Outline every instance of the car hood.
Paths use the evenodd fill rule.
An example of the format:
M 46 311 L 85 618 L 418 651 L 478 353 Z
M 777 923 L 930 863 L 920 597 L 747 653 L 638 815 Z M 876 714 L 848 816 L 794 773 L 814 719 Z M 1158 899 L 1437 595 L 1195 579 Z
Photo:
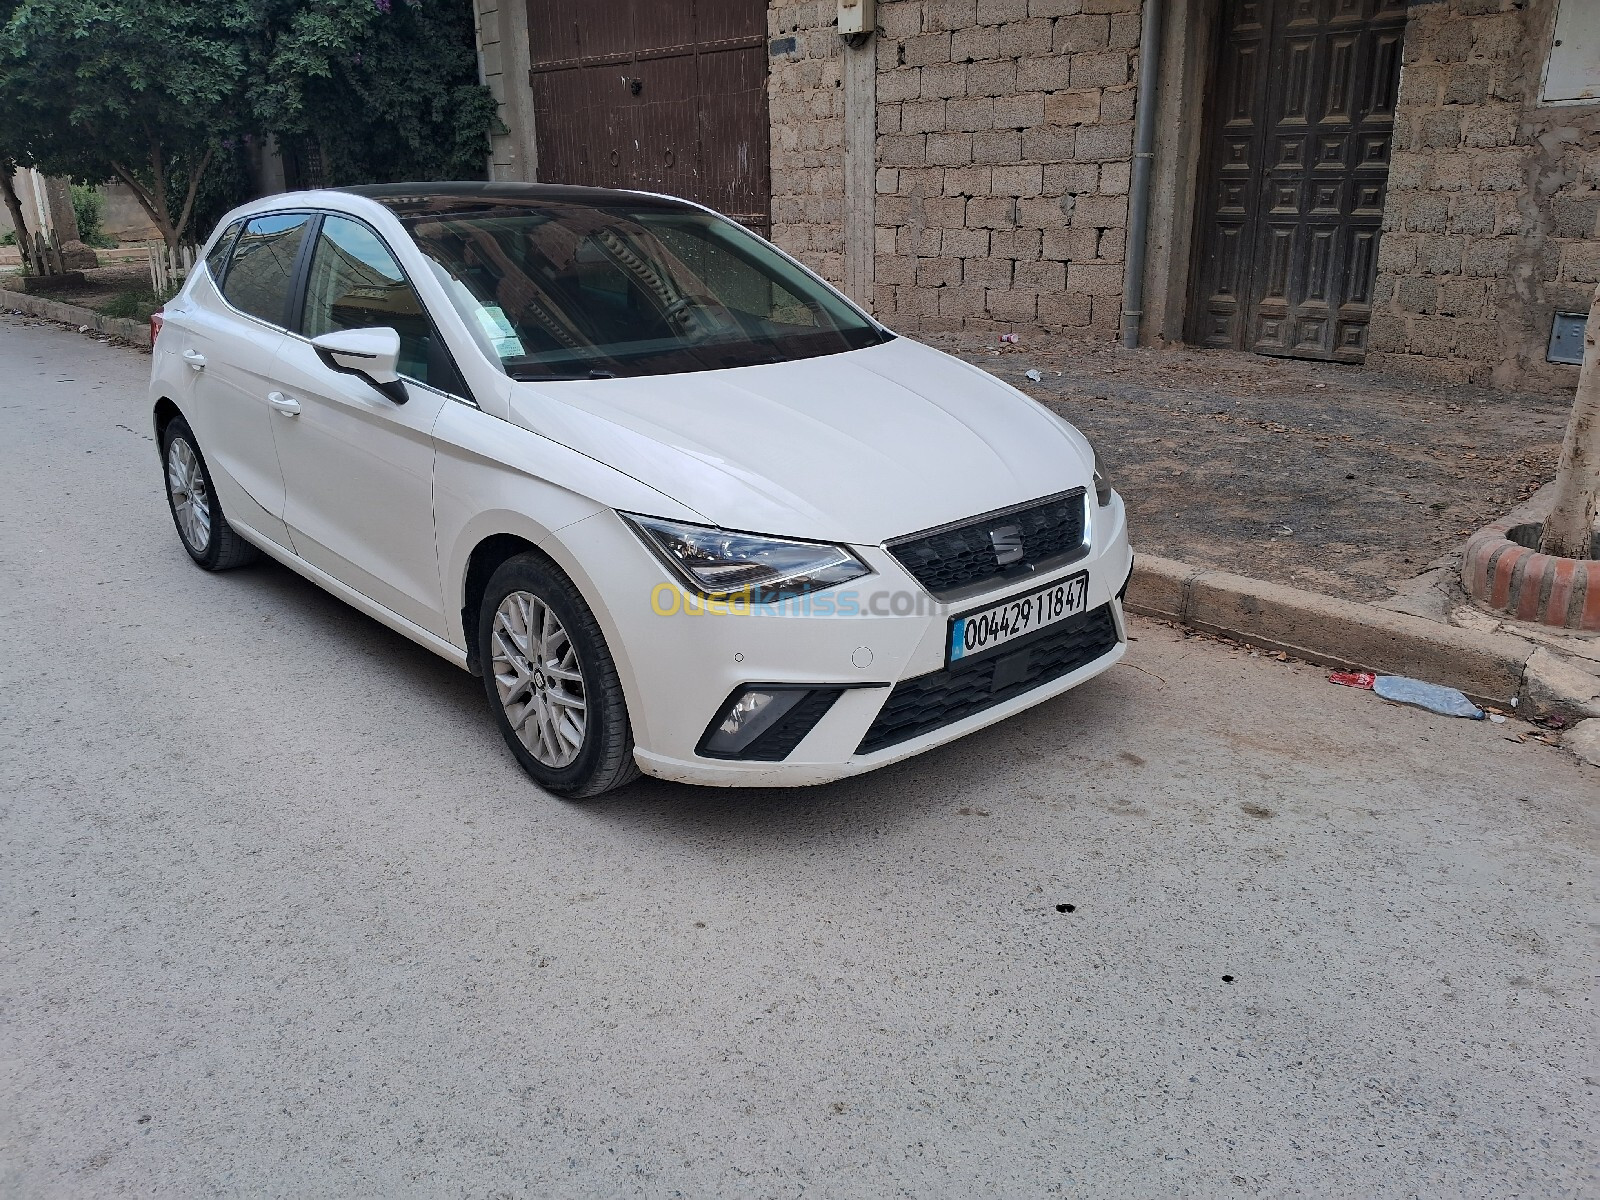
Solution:
M 511 420 L 632 477 L 702 515 L 708 523 L 747 531 L 866 545 L 1091 483 L 1094 454 L 1081 434 L 1030 398 L 976 367 L 903 337 L 872 348 L 787 363 L 663 376 L 515 385 L 510 398 Z

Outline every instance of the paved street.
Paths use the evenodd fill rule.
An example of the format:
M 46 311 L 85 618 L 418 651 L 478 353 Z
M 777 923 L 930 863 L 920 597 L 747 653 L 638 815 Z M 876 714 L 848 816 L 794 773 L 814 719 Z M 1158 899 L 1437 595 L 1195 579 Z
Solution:
M 1600 774 L 1552 748 L 1506 741 L 1507 727 L 1438 718 L 1325 683 L 1321 674 L 1139 622 L 1126 666 L 1010 723 L 906 764 L 837 786 L 790 792 L 713 792 L 651 782 L 583 807 L 542 797 L 514 767 L 472 679 L 272 564 L 209 577 L 188 563 L 167 516 L 144 398 L 145 356 L 0 315 L 0 900 L 5 907 L 0 973 L 0 1195 L 705 1196 L 1594 1196 L 1597 1184 L 1592 967 Z

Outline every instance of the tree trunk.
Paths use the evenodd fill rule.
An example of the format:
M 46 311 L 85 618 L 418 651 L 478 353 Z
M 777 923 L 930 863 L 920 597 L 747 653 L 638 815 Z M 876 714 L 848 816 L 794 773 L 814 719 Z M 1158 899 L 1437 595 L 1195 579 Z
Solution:
M 149 157 L 153 186 L 146 187 L 131 168 L 115 160 L 110 164 L 117 177 L 127 185 L 158 231 L 169 250 L 176 251 L 180 232 L 171 220 L 166 201 L 166 178 L 160 146 L 153 141 Z
M 17 168 L 15 162 L 9 158 L 0 157 L 0 191 L 14 227 L 18 247 L 22 257 L 25 273 L 36 275 L 42 273 L 34 267 L 31 244 L 24 217 L 21 202 L 14 185 L 14 178 Z
M 1543 527 L 1540 549 L 1544 554 L 1584 560 L 1591 557 L 1594 525 L 1600 500 L 1600 288 L 1596 289 L 1586 327 L 1584 359 L 1556 476 L 1554 506 Z
M 188 230 L 196 199 L 199 185 L 213 157 L 213 150 L 208 149 L 197 166 L 189 168 L 186 192 L 182 210 L 174 228 L 174 238 L 181 238 Z
M 140 204 L 161 234 L 169 251 L 176 257 L 182 238 L 189 226 L 200 184 L 214 156 L 214 149 L 207 149 L 197 165 L 188 168 L 183 206 L 175 221 L 171 215 L 166 198 L 169 164 L 165 161 L 159 140 L 152 137 L 148 159 L 152 185 L 147 188 L 130 169 L 115 161 L 111 164 L 116 174 L 134 193 Z

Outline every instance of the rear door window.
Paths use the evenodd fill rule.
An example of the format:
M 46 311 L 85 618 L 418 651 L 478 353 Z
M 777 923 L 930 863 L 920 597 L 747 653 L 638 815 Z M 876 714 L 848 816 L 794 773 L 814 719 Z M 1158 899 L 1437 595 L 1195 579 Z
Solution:
M 306 213 L 287 213 L 250 218 L 235 244 L 223 285 L 223 296 L 237 309 L 276 326 L 287 326 L 291 290 L 297 259 L 312 217 Z

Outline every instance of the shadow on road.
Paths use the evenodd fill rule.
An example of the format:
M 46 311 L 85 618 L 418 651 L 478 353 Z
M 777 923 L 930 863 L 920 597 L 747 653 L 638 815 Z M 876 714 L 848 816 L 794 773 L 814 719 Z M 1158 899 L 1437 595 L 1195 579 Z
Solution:
M 349 606 L 282 565 L 268 560 L 225 576 L 228 583 L 255 589 L 266 599 L 296 613 L 301 636 L 323 638 L 363 660 L 381 662 L 390 679 L 395 705 L 429 705 L 438 709 L 441 722 L 478 730 L 478 735 L 454 744 L 462 757 L 489 755 L 501 765 L 509 786 L 525 788 L 529 802 L 565 806 L 576 819 L 613 829 L 646 829 L 719 854 L 759 854 L 804 843 L 822 845 L 879 836 L 893 828 L 951 809 L 957 800 L 1000 790 L 1024 779 L 1046 748 L 1060 743 L 1062 725 L 1112 719 L 1104 706 L 1095 704 L 1095 694 L 1115 685 L 1101 679 L 966 739 L 865 775 L 829 784 L 797 788 L 719 788 L 691 786 L 646 777 L 612 794 L 577 804 L 545 794 L 522 773 L 499 738 L 485 700 L 481 681 Z

